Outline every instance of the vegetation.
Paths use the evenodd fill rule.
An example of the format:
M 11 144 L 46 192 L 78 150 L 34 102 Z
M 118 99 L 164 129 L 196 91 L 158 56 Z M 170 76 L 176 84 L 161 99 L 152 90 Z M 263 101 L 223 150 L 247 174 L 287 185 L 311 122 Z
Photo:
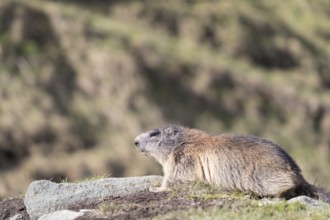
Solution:
M 265 198 L 261 200 L 249 195 L 245 195 L 241 193 L 228 193 L 222 192 L 210 186 L 198 183 L 189 183 L 176 186 L 171 192 L 163 193 L 153 193 L 147 192 L 125 197 L 118 199 L 118 197 L 111 199 L 98 205 L 100 213 L 96 216 L 91 216 L 91 219 L 102 218 L 131 218 L 140 219 L 145 218 L 158 220 L 169 219 L 265 219 L 328 219 L 330 216 L 330 210 L 327 208 L 308 206 L 301 203 L 292 201 L 288 202 L 277 198 Z
M 299 203 L 286 203 L 285 201 L 275 204 L 260 205 L 256 204 L 250 204 L 247 202 L 237 202 L 228 206 L 219 207 L 215 206 L 204 210 L 202 209 L 191 209 L 187 211 L 180 211 L 172 212 L 152 218 L 156 220 L 172 219 L 242 219 L 246 220 L 253 219 L 301 219 L 305 220 L 312 219 L 318 219 L 320 220 L 324 219 L 328 219 L 330 215 L 329 211 L 325 209 L 317 209 L 305 206 Z
M 97 173 L 109 173 L 113 176 L 129 176 L 161 173 L 160 167 L 151 159 L 147 159 L 135 150 L 132 141 L 136 135 L 147 129 L 171 123 L 176 123 L 201 129 L 213 134 L 225 132 L 251 134 L 261 136 L 279 144 L 289 152 L 300 166 L 306 179 L 311 183 L 330 189 L 329 165 L 330 161 L 330 62 L 330 18 L 330 3 L 325 0 L 306 1 L 294 0 L 284 4 L 274 0 L 264 1 L 197 1 L 177 0 L 164 3 L 150 0 L 123 1 L 3 0 L 0 6 L 0 196 L 14 195 L 25 191 L 30 181 L 43 178 L 59 181 L 66 179 L 73 181 Z

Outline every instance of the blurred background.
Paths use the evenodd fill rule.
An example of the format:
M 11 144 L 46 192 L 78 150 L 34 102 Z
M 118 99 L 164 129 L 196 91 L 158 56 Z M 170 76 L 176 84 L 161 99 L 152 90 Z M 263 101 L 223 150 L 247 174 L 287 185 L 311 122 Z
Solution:
M 264 1 L 260 0 L 246 1 L 183 0 L 163 1 L 44 0 L 14 1 L 2 0 L 0 4 L 0 198 L 25 192 L 30 182 L 39 179 L 75 181 L 86 177 L 109 174 L 114 177 L 161 174 L 161 167 L 152 159 L 139 154 L 132 143 L 135 136 L 148 129 L 174 123 L 201 129 L 211 134 L 228 132 L 261 136 L 283 146 L 297 162 L 309 182 L 330 189 L 330 0 L 294 0 L 283 3 L 275 0 Z

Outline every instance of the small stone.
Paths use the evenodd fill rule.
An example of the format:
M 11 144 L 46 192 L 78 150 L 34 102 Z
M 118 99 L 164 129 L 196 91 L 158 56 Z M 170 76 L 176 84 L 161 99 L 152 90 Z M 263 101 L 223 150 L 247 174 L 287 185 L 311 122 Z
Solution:
M 38 220 L 55 220 L 62 219 L 69 220 L 73 220 L 79 217 L 84 215 L 83 213 L 71 211 L 69 210 L 62 210 L 54 212 L 41 216 Z
M 17 214 L 11 217 L 10 218 L 9 220 L 23 220 L 23 218 L 22 214 Z
M 294 198 L 293 198 L 289 200 L 288 199 L 288 203 L 298 202 L 305 205 L 313 207 L 324 207 L 328 206 L 329 208 L 329 205 L 321 201 L 311 198 L 307 196 L 299 196 Z
M 97 213 L 97 210 L 93 209 L 82 209 L 78 212 L 83 213 Z

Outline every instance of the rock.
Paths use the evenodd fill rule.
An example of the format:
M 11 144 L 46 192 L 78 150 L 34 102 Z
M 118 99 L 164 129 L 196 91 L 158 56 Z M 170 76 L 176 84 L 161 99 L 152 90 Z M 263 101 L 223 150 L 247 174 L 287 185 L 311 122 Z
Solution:
M 307 196 L 300 196 L 293 198 L 289 200 L 288 199 L 288 203 L 298 202 L 305 205 L 313 207 L 318 207 L 322 208 L 326 207 L 330 208 L 329 204 L 323 202 L 309 197 Z
M 330 205 L 319 200 L 314 199 L 307 196 L 297 196 L 299 197 L 295 197 L 289 200 L 287 200 L 288 203 L 291 203 L 298 202 L 307 206 L 311 207 L 326 208 L 330 208 Z M 259 206 L 268 205 L 275 205 L 284 201 L 285 201 L 285 200 L 278 198 L 262 198 L 261 200 L 257 200 L 256 202 Z
M 23 220 L 23 215 L 21 214 L 17 214 L 9 218 L 9 220 Z
M 37 220 L 57 220 L 62 219 L 69 220 L 73 220 L 85 214 L 78 212 L 67 210 L 61 210 L 59 211 L 53 212 L 42 216 Z
M 36 219 L 46 214 L 60 210 L 68 209 L 73 206 L 79 204 L 87 204 L 93 202 L 101 201 L 105 198 L 112 196 L 123 196 L 133 194 L 147 189 L 151 186 L 158 185 L 162 182 L 162 176 L 144 176 L 142 177 L 112 178 L 102 179 L 96 181 L 76 183 L 56 183 L 46 180 L 35 181 L 30 184 L 24 199 L 25 206 L 29 215 L 32 220 Z
M 37 220 L 59 220 L 57 219 L 66 220 L 74 220 L 78 218 L 83 216 L 87 218 L 86 219 L 92 218 L 98 214 L 99 214 L 99 212 L 98 210 L 88 209 L 83 209 L 78 212 L 69 210 L 62 210 L 49 213 L 42 216 Z

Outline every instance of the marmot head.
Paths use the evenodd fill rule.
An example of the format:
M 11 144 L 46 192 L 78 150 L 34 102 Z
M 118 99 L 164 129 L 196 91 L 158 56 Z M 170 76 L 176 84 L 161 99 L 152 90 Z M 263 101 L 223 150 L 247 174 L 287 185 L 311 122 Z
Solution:
M 160 128 L 157 128 L 141 134 L 135 138 L 134 143 L 138 150 L 143 153 L 149 156 L 152 156 L 161 163 L 167 159 L 171 152 L 174 148 L 181 145 L 184 141 L 184 137 L 183 133 L 185 128 L 180 126 L 174 125 L 171 125 Z

